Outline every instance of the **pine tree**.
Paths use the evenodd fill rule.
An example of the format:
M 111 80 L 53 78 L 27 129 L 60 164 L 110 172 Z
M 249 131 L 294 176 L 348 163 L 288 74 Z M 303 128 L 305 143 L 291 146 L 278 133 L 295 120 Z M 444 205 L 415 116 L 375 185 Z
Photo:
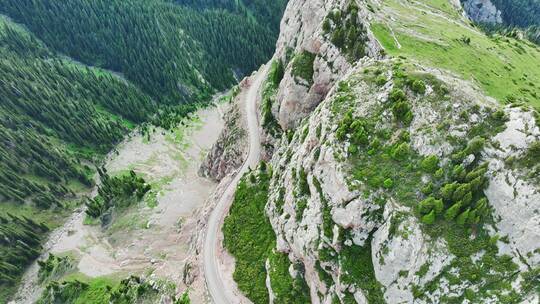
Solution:
M 462 204 L 463 203 L 459 202 L 453 205 L 446 211 L 444 216 L 446 220 L 450 220 L 448 221 L 455 219 L 458 214 L 459 214 L 461 207 L 462 209 Z
M 470 209 L 469 207 L 468 209 L 459 215 L 456 220 L 459 225 L 464 226 L 467 222 L 469 217 Z
M 435 222 L 436 218 L 435 210 L 433 210 L 428 214 L 423 216 L 421 220 L 422 222 L 423 223 L 429 225 L 433 224 Z

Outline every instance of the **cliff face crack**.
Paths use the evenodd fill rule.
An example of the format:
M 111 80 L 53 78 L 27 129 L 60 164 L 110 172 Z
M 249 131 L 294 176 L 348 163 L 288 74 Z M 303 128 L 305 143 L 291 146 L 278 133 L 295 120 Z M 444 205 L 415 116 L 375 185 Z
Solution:
M 220 235 L 224 218 L 228 211 L 232 202 L 237 185 L 243 174 L 251 168 L 256 167 L 260 160 L 260 154 L 261 148 L 259 134 L 259 125 L 257 111 L 257 101 L 259 97 L 259 92 L 268 70 L 268 66 L 263 66 L 256 75 L 252 77 L 252 82 L 248 92 L 245 98 L 246 116 L 249 138 L 249 150 L 247 159 L 234 178 L 227 187 L 209 218 L 203 252 L 204 260 L 204 268 L 205 278 L 209 294 L 213 303 L 219 304 L 234 303 L 241 303 L 234 291 L 225 284 L 219 265 L 218 254 L 221 250 Z

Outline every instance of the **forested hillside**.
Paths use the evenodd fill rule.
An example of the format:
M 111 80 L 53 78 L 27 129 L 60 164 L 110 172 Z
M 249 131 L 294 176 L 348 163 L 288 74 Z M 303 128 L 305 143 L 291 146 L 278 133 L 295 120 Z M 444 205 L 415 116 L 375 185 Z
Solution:
M 219 8 L 227 10 L 234 13 L 238 13 L 245 16 L 250 16 L 257 20 L 262 24 L 265 25 L 277 36 L 282 13 L 287 3 L 287 0 L 277 0 L 273 1 L 257 0 L 244 0 L 240 1 L 232 0 L 175 0 L 177 3 L 191 7 L 200 9 Z
M 523 29 L 527 37 L 532 41 L 540 44 L 540 0 L 515 0 L 513 1 L 497 0 L 492 1 L 501 12 L 505 25 L 510 28 L 517 27 Z
M 540 18 L 538 17 L 540 14 L 540 1 L 536 0 L 514 0 L 510 1 L 504 0 L 491 0 L 492 3 L 500 13 L 501 20 L 499 20 L 500 23 L 481 22 L 480 26 L 489 33 L 501 33 L 508 36 L 513 36 L 517 37 L 516 29 L 525 34 L 528 39 L 540 45 Z M 473 4 L 473 10 L 480 11 L 486 10 L 485 6 Z M 462 4 L 468 1 L 466 0 L 461 0 Z M 470 10 L 471 6 L 470 7 L 465 11 Z
M 0 221 L 0 303 L 5 302 L 14 290 L 26 266 L 39 255 L 42 242 L 49 230 L 60 223 L 76 193 L 93 185 L 94 165 L 108 152 L 136 125 L 147 122 L 167 128 L 173 127 L 200 102 L 209 100 L 214 92 L 228 88 L 240 77 L 252 71 L 272 55 L 284 1 L 279 1 L 268 7 L 259 1 L 246 1 L 236 6 L 223 6 L 210 3 L 205 7 L 186 2 L 167 1 L 119 0 L 110 1 L 92 0 L 57 1 L 49 0 L 0 0 L 0 12 L 10 18 L 0 17 Z
M 511 26 L 515 26 L 525 28 L 531 26 L 536 26 L 540 25 L 540 0 L 514 0 L 510 1 L 506 0 L 491 0 L 494 5 L 501 11 L 503 19 L 506 24 Z
M 32 35 L 5 19 L 0 19 L 0 108 L 0 204 L 0 270 L 1 302 L 17 280 L 25 265 L 39 254 L 40 242 L 48 228 L 25 217 L 41 213 L 40 219 L 47 220 L 50 209 L 62 210 L 65 201 L 72 197 L 74 191 L 82 186 L 90 186 L 93 182 L 91 169 L 80 160 L 93 155 L 107 153 L 126 133 L 130 125 L 147 120 L 156 109 L 156 103 L 134 86 L 117 77 L 103 71 L 82 66 L 70 61 L 56 57 Z
M 223 90 L 235 82 L 233 71 L 242 74 L 248 73 L 270 57 L 274 47 L 275 39 L 269 28 L 249 18 L 223 10 L 195 10 L 188 7 L 164 1 L 148 1 L 136 0 L 118 1 L 76 0 L 72 1 L 36 0 L 0 0 L 0 12 L 5 14 L 24 24 L 50 47 L 54 50 L 90 65 L 102 67 L 121 73 L 127 78 L 161 103 L 171 104 L 208 98 L 214 89 Z

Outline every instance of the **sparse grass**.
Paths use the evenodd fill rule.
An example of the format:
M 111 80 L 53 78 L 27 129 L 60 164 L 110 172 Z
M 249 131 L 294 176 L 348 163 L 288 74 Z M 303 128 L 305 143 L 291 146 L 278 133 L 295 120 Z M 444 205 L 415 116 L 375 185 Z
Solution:
M 540 83 L 540 65 L 531 63 L 538 62 L 540 55 L 540 49 L 535 45 L 527 41 L 519 41 L 511 38 L 496 36 L 491 38 L 472 26 L 455 17 L 455 10 L 445 4 L 443 0 L 433 1 L 422 0 L 418 1 L 432 7 L 440 15 L 435 15 L 428 13 L 423 14 L 419 9 L 427 7 L 409 2 L 390 0 L 384 2 L 383 17 L 386 23 L 374 23 L 371 28 L 377 38 L 381 42 L 387 53 L 393 56 L 404 56 L 432 66 L 448 70 L 458 74 L 465 79 L 474 81 L 489 95 L 503 102 L 512 97 L 526 101 L 536 107 L 540 106 L 540 88 L 532 86 L 528 83 Z M 391 26 L 401 47 L 397 47 L 389 27 Z M 470 44 L 463 43 L 462 37 L 470 38 Z M 393 20 L 388 16 L 393 15 Z

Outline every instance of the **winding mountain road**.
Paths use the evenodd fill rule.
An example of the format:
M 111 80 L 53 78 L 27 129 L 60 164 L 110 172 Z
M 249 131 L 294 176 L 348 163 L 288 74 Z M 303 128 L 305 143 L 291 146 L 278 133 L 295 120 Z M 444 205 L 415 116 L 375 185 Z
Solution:
M 232 290 L 224 284 L 222 274 L 220 270 L 218 256 L 219 249 L 221 245 L 219 242 L 222 224 L 225 216 L 232 202 L 237 185 L 244 174 L 251 168 L 255 168 L 258 164 L 260 160 L 260 151 L 261 149 L 259 131 L 259 124 L 257 112 L 257 101 L 259 98 L 259 92 L 268 70 L 268 65 L 262 67 L 251 79 L 252 83 L 244 99 L 249 139 L 249 150 L 247 159 L 237 174 L 227 187 L 209 218 L 204 246 L 203 255 L 204 271 L 208 290 L 213 303 L 218 304 L 234 304 L 242 302 L 237 299 Z

